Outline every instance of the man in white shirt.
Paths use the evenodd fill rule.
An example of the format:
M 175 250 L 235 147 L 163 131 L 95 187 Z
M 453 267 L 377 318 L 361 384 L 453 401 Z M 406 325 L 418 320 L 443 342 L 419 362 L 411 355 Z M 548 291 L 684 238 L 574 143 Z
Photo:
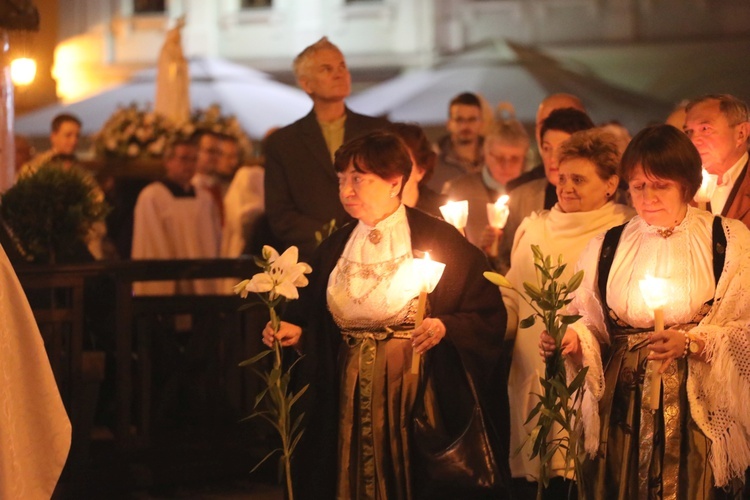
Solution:
M 43 152 L 35 156 L 21 167 L 20 172 L 20 176 L 36 171 L 40 166 L 45 164 L 54 159 L 60 160 L 68 169 L 76 161 L 75 153 L 80 137 L 80 132 L 82 125 L 81 120 L 73 114 L 63 113 L 54 117 L 51 123 L 51 130 L 49 138 L 51 146 L 49 150 Z
M 748 136 L 750 132 L 747 104 L 731 95 L 725 94 L 700 96 L 687 104 L 684 130 L 699 152 L 703 162 L 703 166 L 709 173 L 718 175 L 718 185 L 710 201 L 710 209 L 713 213 L 741 220 L 750 228 L 750 177 L 748 173 Z
M 132 253 L 132 259 L 193 259 L 218 257 L 221 232 L 218 212 L 211 197 L 206 190 L 194 188 L 191 183 L 196 167 L 197 148 L 193 142 L 179 140 L 168 147 L 164 159 L 166 174 L 164 179 L 151 183 L 141 191 L 135 206 Z M 154 281 L 134 284 L 134 292 L 141 295 L 206 294 L 217 294 L 217 280 L 174 281 Z

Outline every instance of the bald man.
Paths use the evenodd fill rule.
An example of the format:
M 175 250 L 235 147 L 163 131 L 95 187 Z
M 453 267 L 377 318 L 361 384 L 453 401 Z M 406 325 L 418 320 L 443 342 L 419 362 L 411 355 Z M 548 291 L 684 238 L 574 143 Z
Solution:
M 541 153 L 542 142 L 540 136 L 541 125 L 551 112 L 557 109 L 570 108 L 585 112 L 587 112 L 581 100 L 575 95 L 564 93 L 557 93 L 549 96 L 542 101 L 538 108 L 535 121 L 535 138 L 540 157 Z M 544 163 L 542 163 L 508 183 L 507 189 L 512 190 L 521 185 L 531 181 L 545 177 Z

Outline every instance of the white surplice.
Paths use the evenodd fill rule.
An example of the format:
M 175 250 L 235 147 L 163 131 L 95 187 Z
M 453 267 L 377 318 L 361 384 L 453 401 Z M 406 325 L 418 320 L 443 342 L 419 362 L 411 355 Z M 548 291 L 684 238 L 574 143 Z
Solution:
M 51 497 L 66 461 L 71 443 L 71 426 L 60 396 L 37 324 L 23 290 L 4 250 L 0 247 L 0 483 L 0 499 L 46 500 Z
M 224 197 L 225 216 L 220 253 L 222 257 L 237 257 L 241 255 L 251 237 L 251 232 L 255 223 L 264 210 L 264 168 L 259 166 L 243 166 L 238 169 L 234 176 Z
M 212 197 L 204 190 L 196 189 L 195 196 L 176 197 L 162 182 L 154 182 L 145 187 L 139 195 L 134 212 L 132 259 L 190 259 L 215 258 L 219 256 L 219 245 L 221 230 L 219 215 Z M 212 294 L 217 293 L 217 280 L 204 279 L 187 281 L 158 281 L 134 283 L 134 293 L 141 295 L 171 295 L 178 293 Z

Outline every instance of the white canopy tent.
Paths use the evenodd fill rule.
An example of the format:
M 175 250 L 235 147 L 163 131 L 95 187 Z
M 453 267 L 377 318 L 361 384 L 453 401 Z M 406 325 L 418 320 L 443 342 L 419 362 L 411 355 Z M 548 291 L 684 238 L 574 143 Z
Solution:
M 234 114 L 247 134 L 254 138 L 261 138 L 271 128 L 286 125 L 308 113 L 312 105 L 308 96 L 301 90 L 275 81 L 265 73 L 221 59 L 207 58 L 198 58 L 189 60 L 191 108 L 206 108 L 213 104 L 221 105 L 222 114 Z M 76 102 L 52 105 L 19 117 L 15 120 L 15 129 L 17 133 L 30 136 L 48 136 L 51 121 L 55 115 L 64 112 L 74 113 L 83 120 L 82 134 L 96 133 L 118 107 L 136 103 L 143 106 L 153 104 L 154 100 L 157 71 L 156 67 L 140 71 L 128 82 Z
M 480 94 L 493 106 L 506 100 L 515 106 L 517 119 L 533 125 L 537 108 L 542 99 L 552 93 L 565 92 L 580 96 L 595 122 L 619 121 L 632 131 L 636 131 L 650 122 L 663 120 L 670 111 L 669 103 L 636 92 L 619 88 L 593 75 L 576 72 L 563 63 L 535 50 L 510 42 L 498 42 L 486 45 L 454 57 L 432 68 L 409 72 L 370 88 L 352 97 L 349 102 L 352 108 L 360 112 L 387 117 L 393 121 L 417 122 L 424 126 L 440 125 L 446 121 L 449 101 L 459 93 L 468 91 Z

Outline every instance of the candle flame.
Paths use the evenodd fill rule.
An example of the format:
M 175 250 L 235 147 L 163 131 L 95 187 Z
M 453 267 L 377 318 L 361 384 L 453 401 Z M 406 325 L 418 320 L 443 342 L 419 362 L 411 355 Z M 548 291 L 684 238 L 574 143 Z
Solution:
M 647 274 L 644 278 L 639 281 L 639 285 L 641 293 L 646 304 L 652 310 L 663 308 L 667 303 L 669 299 L 670 283 L 668 279 L 656 277 Z
M 414 278 L 416 282 L 420 284 L 420 289 L 428 293 L 432 292 L 442 276 L 443 272 L 445 268 L 445 264 L 435 261 L 431 259 L 428 252 L 425 252 L 423 258 L 413 258 L 413 264 Z
M 707 203 L 711 198 L 717 186 L 718 180 L 718 175 L 709 173 L 704 167 L 702 170 L 702 183 L 695 195 L 694 200 L 699 203 Z
M 498 199 L 494 204 L 490 203 L 487 203 L 487 214 L 489 225 L 498 229 L 503 229 L 506 225 L 509 214 L 509 209 L 507 205 L 509 198 L 508 194 L 504 194 L 498 198 Z
M 461 201 L 450 201 L 445 205 L 440 206 L 439 208 L 445 220 L 460 230 L 466 226 L 468 214 L 468 200 L 463 200 Z

